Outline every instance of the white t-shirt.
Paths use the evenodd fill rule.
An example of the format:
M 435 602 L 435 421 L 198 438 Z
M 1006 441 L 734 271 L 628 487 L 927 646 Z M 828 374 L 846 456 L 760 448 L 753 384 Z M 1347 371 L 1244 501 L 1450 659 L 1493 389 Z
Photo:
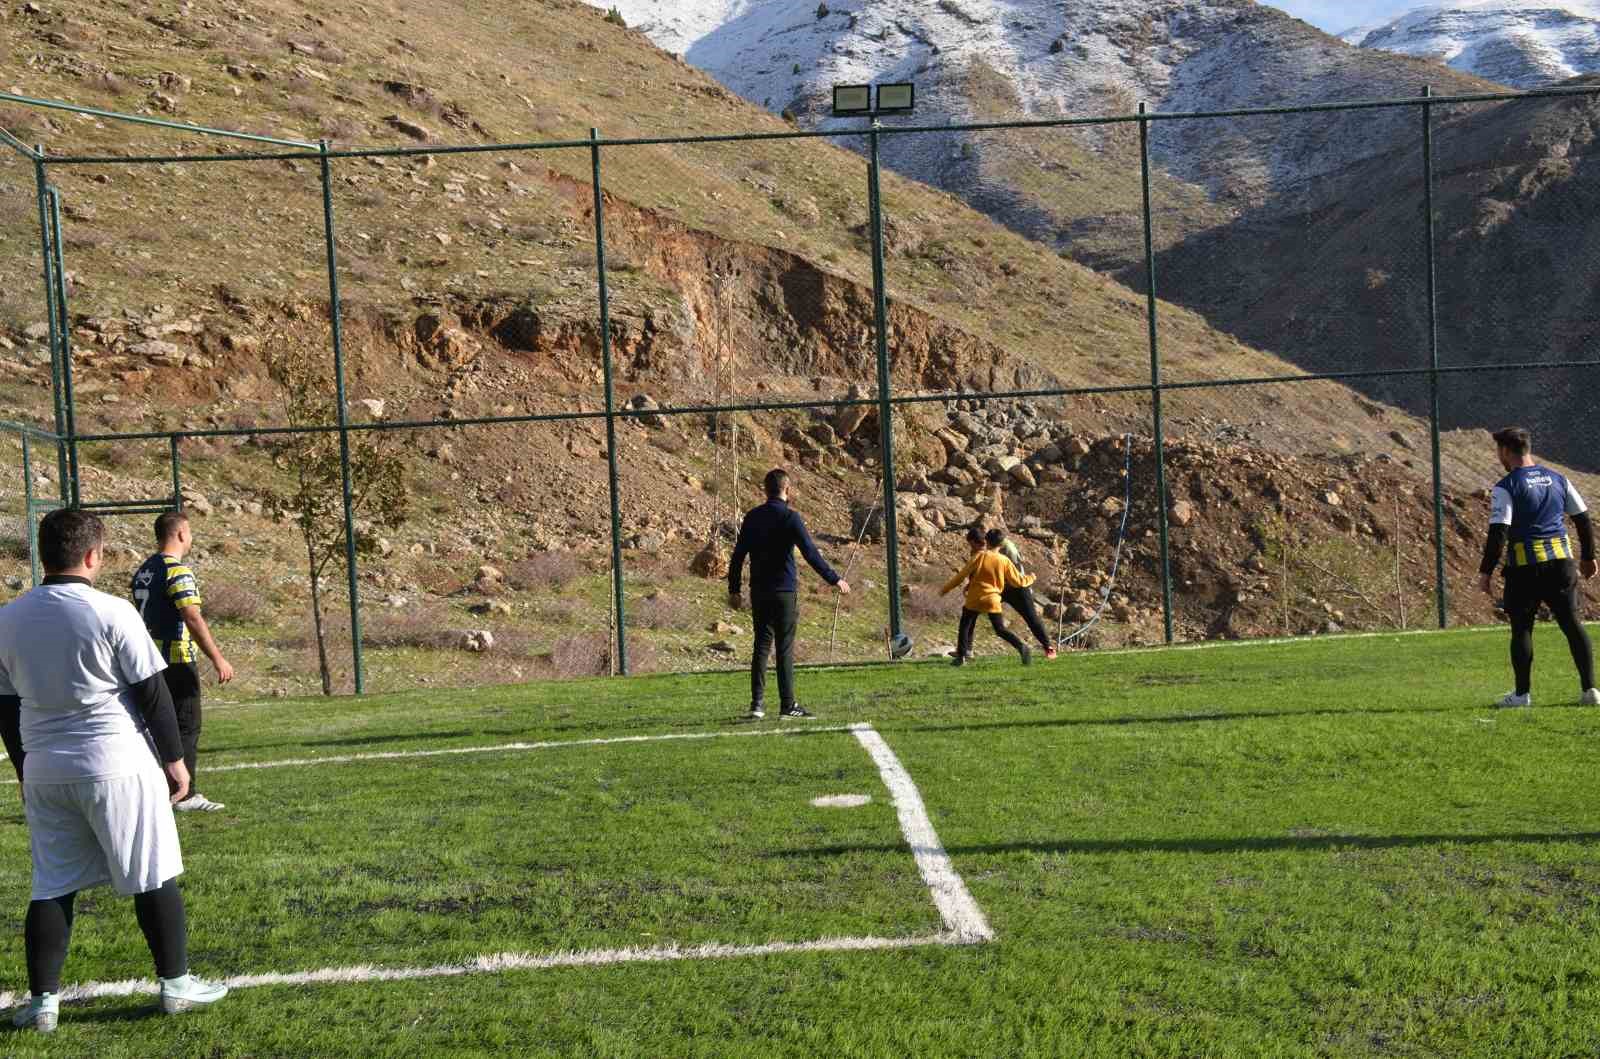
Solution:
M 138 774 L 156 763 L 128 688 L 166 669 L 166 664 L 132 604 L 78 582 L 39 586 L 0 609 L 0 695 L 17 695 L 21 701 L 21 732 L 25 782 L 56 783 L 111 779 Z

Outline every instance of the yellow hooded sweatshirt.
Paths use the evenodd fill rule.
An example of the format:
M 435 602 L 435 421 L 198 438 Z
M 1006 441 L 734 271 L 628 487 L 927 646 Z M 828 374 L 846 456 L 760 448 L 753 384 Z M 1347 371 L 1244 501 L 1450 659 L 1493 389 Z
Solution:
M 941 590 L 941 595 L 949 593 L 964 581 L 968 581 L 964 604 L 965 609 L 981 613 L 999 613 L 1002 609 L 1002 594 L 1005 589 L 1030 586 L 1037 580 L 1031 575 L 1020 575 L 1011 561 L 996 551 L 985 549 L 974 554 L 970 560 Z

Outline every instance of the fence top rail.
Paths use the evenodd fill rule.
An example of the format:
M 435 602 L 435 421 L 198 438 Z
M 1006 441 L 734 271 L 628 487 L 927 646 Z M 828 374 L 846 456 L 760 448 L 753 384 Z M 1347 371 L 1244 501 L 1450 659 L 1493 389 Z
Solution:
M 30 424 L 6 420 L 0 420 L 0 432 L 24 434 L 36 439 L 51 442 L 59 442 L 67 440 L 61 436 Z
M 930 125 L 883 125 L 877 122 L 861 127 L 690 135 L 576 139 L 475 144 L 439 144 L 392 147 L 354 147 L 325 151 L 328 158 L 363 158 L 492 153 L 606 147 L 684 145 L 834 138 L 869 134 L 902 135 L 1060 128 L 1114 124 L 1310 114 L 1319 113 L 1600 95 L 1600 84 L 1558 86 L 1513 92 L 1412 96 L 1214 110 L 1135 113 L 1131 114 Z M 69 155 L 45 158 L 51 165 L 138 164 L 163 164 L 319 158 L 324 152 L 317 144 L 185 124 L 0 92 L 0 101 L 58 109 L 207 136 L 222 137 L 301 149 L 292 153 L 203 155 L 198 154 L 122 157 L 99 155 Z
M 30 160 L 37 161 L 41 158 L 40 154 L 32 148 L 26 145 L 4 128 L 0 126 L 0 141 L 16 150 Z
M 1544 362 L 1512 362 L 1478 365 L 1450 365 L 1255 376 L 1072 387 L 1044 387 L 998 391 L 946 391 L 892 395 L 887 403 L 897 406 L 972 400 L 983 402 L 1145 394 L 1161 391 L 1200 390 L 1319 382 L 1539 370 L 1550 371 L 1600 368 L 1600 359 Z M 420 420 L 382 420 L 362 423 L 216 428 L 76 435 L 72 440 L 87 443 L 263 436 L 402 431 L 602 420 L 609 414 L 602 410 Z M 877 396 L 866 397 L 615 409 L 613 416 L 619 419 L 758 412 L 877 407 L 881 402 Z M 63 440 L 49 434 L 48 441 Z
M 62 101 L 37 98 L 0 91 L 0 101 L 63 111 L 128 123 L 138 124 L 207 136 L 315 150 L 315 145 L 304 141 L 220 129 L 119 112 Z

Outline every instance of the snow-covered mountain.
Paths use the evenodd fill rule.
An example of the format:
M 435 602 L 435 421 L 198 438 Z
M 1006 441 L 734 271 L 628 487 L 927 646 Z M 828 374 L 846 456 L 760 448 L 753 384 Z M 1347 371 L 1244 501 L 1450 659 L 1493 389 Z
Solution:
M 1454 69 L 1520 88 L 1530 88 L 1600 71 L 1600 0 L 1457 0 L 1453 3 L 1435 3 L 1413 10 L 1384 25 L 1351 30 L 1342 38 L 1358 46 L 1442 61 Z
M 1131 112 L 1142 99 L 1158 110 L 1210 109 L 1416 94 L 1430 80 L 1442 91 L 1483 88 L 1476 80 L 1415 60 L 1356 48 L 1254 0 L 799 0 L 588 0 L 597 7 L 617 7 L 628 23 L 750 100 L 789 114 L 809 128 L 860 127 L 829 116 L 833 84 L 910 79 L 918 85 L 918 120 L 927 123 Z M 1412 116 L 1396 111 L 1368 111 L 1299 121 L 1163 124 L 1152 130 L 1159 160 L 1172 175 L 1234 203 L 1253 203 L 1392 146 L 1391 133 L 1414 128 Z M 980 172 L 986 154 L 1033 150 L 1019 137 L 896 137 L 885 141 L 887 163 L 908 174 L 952 190 L 1035 235 L 1058 210 L 1018 223 L 1033 203 L 1008 211 L 994 171 Z M 1033 159 L 1072 171 L 1082 159 Z

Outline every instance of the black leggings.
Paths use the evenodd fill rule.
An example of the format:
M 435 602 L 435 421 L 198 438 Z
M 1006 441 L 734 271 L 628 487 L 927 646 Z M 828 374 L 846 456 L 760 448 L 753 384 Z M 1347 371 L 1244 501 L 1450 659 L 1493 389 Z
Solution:
M 1048 650 L 1052 645 L 1049 635 L 1040 618 L 1031 590 L 1025 587 L 1005 589 L 1002 595 L 1003 602 L 1017 611 L 1041 647 Z
M 958 633 L 957 654 L 963 658 L 971 656 L 974 633 L 980 612 L 963 608 Z M 995 612 L 988 615 L 995 633 L 1025 657 L 1028 653 L 1028 649 L 1021 639 L 1008 629 L 1001 613 Z
M 30 991 L 33 996 L 59 992 L 62 972 L 70 939 L 76 892 L 58 897 L 30 902 L 25 922 L 25 948 Z M 170 879 L 158 889 L 134 895 L 136 917 L 154 959 L 158 977 L 179 978 L 187 972 L 187 936 L 184 904 L 176 879 Z
M 1512 627 L 1511 654 L 1518 695 L 1530 693 L 1534 655 L 1533 634 L 1540 606 L 1548 606 L 1567 640 L 1580 680 L 1582 691 L 1596 686 L 1592 645 L 1580 617 L 1582 605 L 1576 564 L 1571 559 L 1509 569 L 1506 574 L 1506 607 Z

